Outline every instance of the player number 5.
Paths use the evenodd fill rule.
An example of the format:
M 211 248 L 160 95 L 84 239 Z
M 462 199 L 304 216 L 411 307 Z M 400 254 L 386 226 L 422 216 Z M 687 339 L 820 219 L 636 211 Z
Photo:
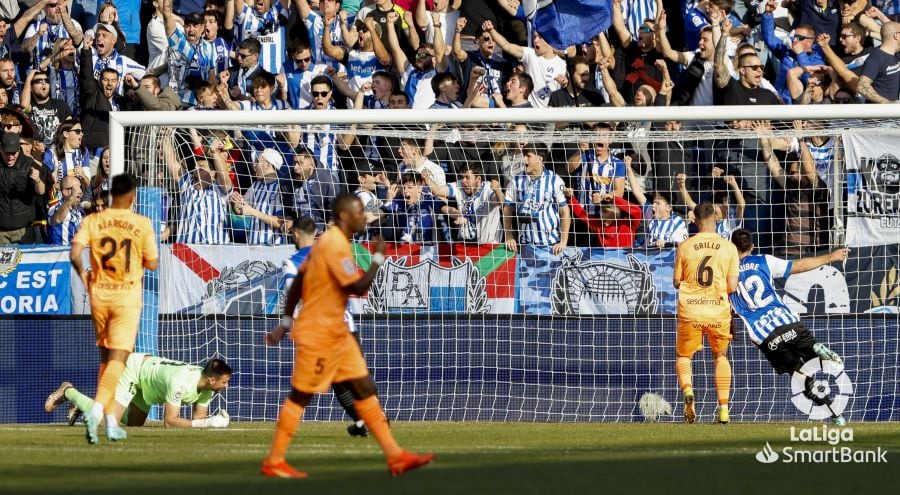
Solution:
M 315 365 L 314 371 L 316 374 L 320 374 L 324 371 L 325 359 L 326 358 L 318 358 Z

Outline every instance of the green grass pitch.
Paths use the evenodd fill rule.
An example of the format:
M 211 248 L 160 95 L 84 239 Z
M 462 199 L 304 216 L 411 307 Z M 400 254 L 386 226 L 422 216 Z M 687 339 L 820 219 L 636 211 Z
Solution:
M 224 430 L 178 430 L 152 426 L 130 429 L 128 441 L 110 445 L 101 433 L 101 445 L 89 447 L 84 440 L 84 428 L 52 425 L 0 425 L 0 494 L 86 493 L 99 494 L 267 494 L 387 493 L 396 494 L 529 494 L 656 493 L 774 494 L 827 493 L 854 494 L 896 493 L 900 474 L 900 423 L 853 423 L 854 442 L 839 444 L 856 450 L 880 448 L 887 451 L 888 464 L 760 464 L 755 457 L 768 441 L 776 452 L 786 448 L 823 450 L 831 447 L 822 443 L 791 443 L 789 424 L 619 424 L 449 423 L 393 423 L 393 429 L 400 443 L 411 450 L 436 452 L 434 463 L 398 478 L 390 478 L 375 439 L 350 438 L 345 431 L 346 423 L 303 422 L 288 454 L 288 461 L 311 474 L 308 480 L 272 480 L 258 475 L 259 465 L 268 448 L 274 427 L 273 423 L 236 423 Z M 818 426 L 809 423 L 792 425 L 798 428 Z

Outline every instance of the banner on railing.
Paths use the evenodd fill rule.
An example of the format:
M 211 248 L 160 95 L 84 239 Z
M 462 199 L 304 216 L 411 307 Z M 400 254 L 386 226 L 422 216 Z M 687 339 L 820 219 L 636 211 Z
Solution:
M 900 243 L 900 158 L 896 155 L 900 147 L 900 136 L 888 135 L 865 135 L 848 133 L 843 136 L 846 159 L 847 209 L 847 245 L 852 247 L 865 246 L 880 246 Z
M 443 245 L 388 244 L 387 260 L 366 297 L 350 299 L 350 311 L 359 314 L 442 313 L 472 314 L 619 315 L 675 315 L 678 296 L 672 282 L 675 249 L 615 250 L 568 248 L 559 257 L 547 249 L 524 246 L 515 254 L 501 245 Z M 162 313 L 221 314 L 276 314 L 283 298 L 282 262 L 294 251 L 292 247 L 213 246 L 177 244 L 163 247 L 160 305 Z M 799 314 L 898 312 L 900 256 L 900 245 L 854 249 L 845 265 L 827 265 L 806 273 L 793 275 L 778 289 L 785 303 Z M 355 245 L 359 264 L 368 267 L 368 251 L 364 245 Z
M 394 244 L 388 246 L 388 257 L 366 298 L 351 298 L 350 310 L 357 314 L 439 313 L 455 314 L 634 315 L 674 315 L 678 296 L 672 284 L 674 249 L 615 250 L 568 248 L 558 257 L 547 249 L 524 246 L 515 254 L 501 245 L 432 245 Z M 264 247 L 240 245 L 219 246 L 174 244 L 161 246 L 159 313 L 256 315 L 280 313 L 284 290 L 281 263 L 295 251 L 291 246 Z M 826 265 L 807 273 L 795 274 L 778 288 L 784 302 L 799 314 L 900 313 L 900 244 L 854 248 L 845 264 Z M 89 313 L 90 307 L 80 281 L 71 275 L 67 247 L 0 248 L 0 314 L 58 314 Z M 355 246 L 359 263 L 368 267 L 368 252 L 364 244 Z
M 282 264 L 295 250 L 293 246 L 276 246 L 174 244 L 161 247 L 161 290 L 159 307 L 161 313 L 230 314 L 273 314 L 277 312 L 282 290 Z
M 68 247 L 53 247 L 21 248 L 17 246 L 0 247 L 0 313 L 21 315 L 30 314 L 39 314 L 46 315 L 71 313 L 70 288 L 71 270 Z

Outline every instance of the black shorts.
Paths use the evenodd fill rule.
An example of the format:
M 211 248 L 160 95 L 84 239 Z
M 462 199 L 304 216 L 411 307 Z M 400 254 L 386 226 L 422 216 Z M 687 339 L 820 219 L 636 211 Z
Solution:
M 815 339 L 802 322 L 796 323 L 779 327 L 774 331 L 758 346 L 778 374 L 791 373 L 798 369 L 806 362 L 817 357 L 813 348 L 816 343 Z

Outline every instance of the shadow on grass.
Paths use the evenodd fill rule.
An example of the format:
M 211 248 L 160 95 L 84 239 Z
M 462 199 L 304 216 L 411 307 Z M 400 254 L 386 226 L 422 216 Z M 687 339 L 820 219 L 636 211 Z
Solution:
M 537 452 L 529 451 L 493 455 L 465 453 L 440 454 L 432 465 L 398 478 L 390 478 L 381 459 L 375 456 L 305 455 L 295 449 L 299 454 L 288 458 L 299 468 L 311 472 L 309 480 L 274 480 L 258 475 L 258 460 L 223 461 L 196 459 L 138 462 L 132 460 L 92 467 L 56 464 L 22 466 L 0 483 L 2 493 L 79 493 L 143 495 L 163 493 L 167 495 L 209 493 L 218 495 L 239 494 L 360 493 L 423 494 L 508 493 L 543 495 L 557 493 L 617 493 L 626 490 L 632 493 L 650 493 L 662 489 L 674 493 L 771 493 L 773 486 L 778 486 L 781 493 L 799 493 L 786 490 L 792 487 L 800 492 L 829 493 L 886 493 L 886 489 L 900 481 L 900 472 L 885 465 L 763 465 L 756 462 L 752 454 L 726 454 L 685 457 L 645 455 L 635 459 L 618 459 L 616 453 L 577 451 Z

